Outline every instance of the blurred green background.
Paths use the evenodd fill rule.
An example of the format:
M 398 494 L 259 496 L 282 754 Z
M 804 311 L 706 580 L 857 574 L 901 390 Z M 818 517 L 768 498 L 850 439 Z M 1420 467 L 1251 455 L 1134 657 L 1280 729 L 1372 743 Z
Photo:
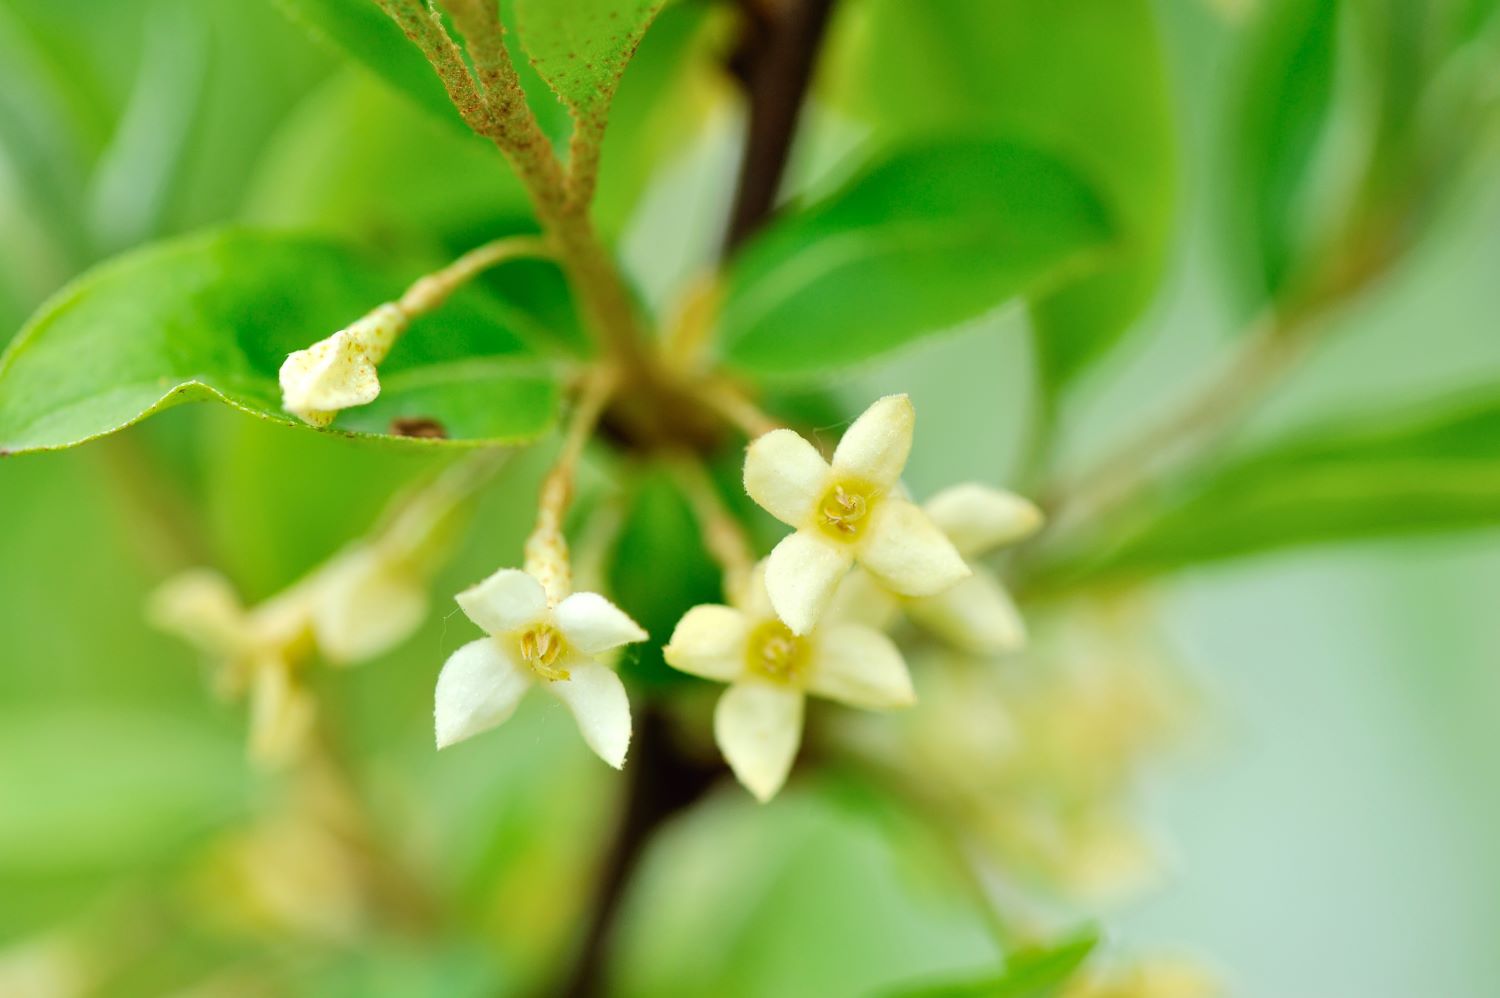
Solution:
M 266 425 L 215 407 L 192 405 L 81 450 L 0 461 L 0 969 L 107 979 L 106 993 L 484 994 L 536 986 L 567 953 L 599 827 L 612 811 L 614 786 L 551 704 L 532 703 L 504 729 L 437 756 L 431 749 L 431 688 L 442 661 L 469 633 L 445 597 L 516 555 L 544 462 L 524 456 L 486 493 L 469 540 L 433 586 L 435 614 L 417 637 L 384 659 L 319 680 L 377 820 L 451 912 L 421 933 L 369 920 L 336 869 L 297 870 L 317 844 L 256 823 L 299 791 L 245 766 L 241 710 L 211 699 L 193 653 L 144 624 L 145 594 L 176 568 L 219 565 L 253 598 L 268 595 L 370 525 L 391 492 L 435 461 Z M 1500 743 L 1500 534 L 1492 531 L 1306 546 L 1189 569 L 1159 580 L 1152 608 L 1197 694 L 1189 735 L 1147 770 L 1134 805 L 1167 860 L 1150 888 L 1088 911 L 1124 951 L 1185 954 L 1210 966 L 1235 995 L 1485 998 L 1500 988 L 1500 788 L 1491 774 Z M 237 0 L 0 0 L 0 339 L 70 277 L 119 249 L 226 221 L 336 231 L 384 247 L 461 250 L 524 210 L 493 155 L 436 123 L 300 30 L 272 4 Z M 659 844 L 631 898 L 614 975 L 622 993 L 645 995 L 865 995 L 933 973 L 986 968 L 995 957 L 982 920 L 899 824 L 876 821 L 835 782 L 812 779 L 762 809 L 728 784 Z M 1226 111 L 1239 84 L 1247 14 L 1204 0 L 1158 0 L 1177 173 L 1165 278 L 1127 343 L 1073 386 L 1060 438 L 1061 466 L 1076 467 L 1183 394 L 1245 320 L 1223 237 Z M 1241 449 L 1339 416 L 1360 419 L 1500 386 L 1500 188 L 1486 175 L 1466 179 L 1432 233 L 1390 279 L 1357 302 L 1234 442 Z M 848 413 L 883 391 L 910 391 L 921 416 L 908 482 L 918 496 L 964 478 L 1016 485 L 1036 394 L 1025 317 L 1013 308 L 864 369 L 837 388 Z M 702 77 L 678 95 L 701 108 L 660 137 L 645 195 L 613 194 L 623 256 L 649 299 L 664 299 L 716 241 L 737 123 Z M 817 185 L 859 138 L 833 98 L 814 106 L 797 158 L 794 185 Z M 292 901 L 247 900 L 236 873 L 245 849 L 287 872 Z M 160 502 L 186 502 L 162 524 Z

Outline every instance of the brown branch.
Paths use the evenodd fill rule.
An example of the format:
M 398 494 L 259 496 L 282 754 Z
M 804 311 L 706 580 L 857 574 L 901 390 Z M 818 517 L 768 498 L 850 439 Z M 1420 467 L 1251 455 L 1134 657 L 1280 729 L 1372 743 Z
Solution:
M 747 137 L 725 243 L 726 256 L 736 249 L 771 217 L 782 183 L 806 95 L 813 78 L 817 55 L 833 12 L 835 0 L 787 0 L 771 9 L 772 4 L 747 5 L 746 38 L 730 66 L 746 83 L 749 104 Z
M 606 993 L 606 968 L 613 929 L 627 889 L 639 868 L 649 845 L 667 821 L 700 799 L 720 770 L 681 752 L 671 740 L 670 722 L 658 706 L 647 704 L 638 718 L 627 775 L 626 803 L 617 834 L 606 858 L 577 956 L 563 985 L 546 993 L 571 998 L 595 998 Z

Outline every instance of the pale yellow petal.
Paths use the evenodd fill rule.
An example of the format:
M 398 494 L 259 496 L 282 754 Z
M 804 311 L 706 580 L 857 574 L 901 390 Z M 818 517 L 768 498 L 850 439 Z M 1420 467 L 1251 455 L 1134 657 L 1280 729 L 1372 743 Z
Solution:
M 1026 632 L 1024 622 L 1014 602 L 994 574 L 980 567 L 968 578 L 937 595 L 911 599 L 907 604 L 907 612 L 915 622 L 961 650 L 982 655 L 998 654 L 1018 650 L 1026 644 Z
M 744 613 L 731 607 L 716 605 L 699 605 L 690 609 L 678 623 L 669 642 L 663 650 L 665 661 L 676 669 L 705 678 L 730 683 L 744 672 L 745 645 L 749 626 Z
M 819 628 L 808 678 L 808 692 L 854 706 L 870 709 L 885 709 L 908 706 L 916 701 L 906 662 L 896 646 L 885 634 L 853 623 Z
M 881 585 L 865 570 L 857 568 L 844 576 L 836 588 L 832 599 L 823 619 L 830 624 L 835 623 L 860 624 L 878 631 L 884 631 L 893 625 L 900 611 L 900 599 Z
M 828 485 L 829 468 L 815 447 L 790 429 L 777 429 L 763 435 L 750 444 L 746 456 L 743 479 L 745 488 L 754 501 L 778 519 L 794 527 L 805 523 Z
M 435 694 L 435 727 L 437 748 L 441 749 L 498 725 L 510 717 L 533 680 L 532 672 L 510 658 L 497 640 L 487 637 L 463 645 L 450 656 L 438 678 Z
M 577 661 L 568 664 L 569 679 L 543 682 L 544 688 L 564 702 L 571 712 L 586 743 L 604 762 L 617 769 L 622 768 L 628 748 L 632 729 L 628 698 L 622 682 L 612 669 L 595 662 Z
M 299 758 L 306 748 L 316 714 L 316 704 L 311 694 L 293 678 L 290 667 L 283 661 L 272 657 L 254 663 L 250 707 L 250 755 L 259 764 L 270 767 L 284 766 Z
M 361 546 L 350 550 L 330 564 L 318 587 L 312 611 L 312 625 L 320 650 L 334 663 L 362 662 L 380 655 L 408 638 L 421 624 L 427 613 L 427 591 L 408 573 L 398 569 L 371 547 Z
M 455 600 L 469 619 L 492 635 L 506 634 L 526 627 L 543 618 L 547 610 L 547 597 L 540 582 L 527 573 L 517 569 L 501 569 L 480 583 L 456 595 Z
M 800 531 L 784 538 L 773 550 L 767 561 L 766 591 L 778 617 L 796 634 L 804 635 L 810 632 L 829 604 L 838 583 L 852 563 L 852 555 L 847 548 L 825 540 L 809 531 Z
M 559 604 L 554 612 L 555 623 L 571 646 L 587 655 L 597 655 L 625 644 L 645 641 L 649 635 L 632 618 L 603 596 L 596 593 L 582 592 L 570 595 Z
M 972 573 L 952 544 L 920 509 L 906 499 L 890 496 L 882 500 L 873 511 L 868 538 L 859 550 L 858 560 L 883 585 L 901 595 L 910 596 L 932 595 L 943 591 Z
M 244 651 L 249 641 L 246 613 L 229 581 L 220 573 L 207 569 L 194 569 L 174 576 L 154 591 L 147 602 L 146 615 L 151 624 L 161 630 L 179 636 L 207 654 L 229 657 Z
M 803 696 L 799 691 L 762 682 L 745 682 L 730 687 L 720 698 L 714 716 L 715 739 L 736 777 L 758 800 L 765 802 L 775 795 L 784 784 L 796 755 L 802 734 Z
M 872 404 L 845 432 L 833 455 L 832 464 L 838 476 L 850 475 L 884 488 L 894 486 L 900 478 L 912 445 L 914 422 L 914 409 L 907 395 L 885 396 Z
M 1036 532 L 1045 521 L 1041 510 L 1029 500 L 1012 492 L 977 483 L 965 483 L 943 490 L 923 504 L 922 508 L 962 555 L 970 557 L 1025 538 Z

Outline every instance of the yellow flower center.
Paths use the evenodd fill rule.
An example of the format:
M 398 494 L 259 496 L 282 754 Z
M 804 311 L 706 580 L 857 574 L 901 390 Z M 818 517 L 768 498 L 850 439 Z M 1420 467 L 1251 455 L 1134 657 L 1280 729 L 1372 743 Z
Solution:
M 783 622 L 774 619 L 763 622 L 754 629 L 747 643 L 746 657 L 748 670 L 754 675 L 787 685 L 801 685 L 808 658 L 807 642 L 795 635 Z
M 570 673 L 556 664 L 563 655 L 566 644 L 561 634 L 548 624 L 537 624 L 521 633 L 518 640 L 518 647 L 521 658 L 537 675 L 550 681 L 570 679 Z
M 816 521 L 819 528 L 827 535 L 837 540 L 848 542 L 858 539 L 867 526 L 879 492 L 867 483 L 849 480 L 835 484 L 824 496 L 817 505 Z

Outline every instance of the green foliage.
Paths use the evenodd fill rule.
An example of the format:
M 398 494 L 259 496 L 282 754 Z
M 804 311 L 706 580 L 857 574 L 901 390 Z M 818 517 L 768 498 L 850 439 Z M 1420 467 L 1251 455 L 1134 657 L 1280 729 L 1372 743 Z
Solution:
M 1044 382 L 1055 390 L 1074 378 L 1118 339 L 1153 295 L 1163 268 L 1176 188 L 1174 128 L 1162 44 L 1152 4 L 1145 0 L 1084 0 L 1061 4 L 1045 0 L 873 0 L 860 6 L 866 29 L 858 33 L 840 94 L 890 142 L 928 134 L 982 131 L 1020 137 L 1061 158 L 1095 186 L 1117 221 L 1118 250 L 1097 269 L 1033 300 L 1038 356 Z
M 450 101 L 440 81 L 420 51 L 408 41 L 399 27 L 371 0 L 274 0 L 292 19 L 302 24 L 315 35 L 336 46 L 370 72 L 432 114 L 456 128 L 467 131 L 467 127 Z
M 889 998 L 1055 998 L 1072 978 L 1096 946 L 1097 939 L 1090 934 L 1055 946 L 1020 950 L 1007 959 L 1005 969 L 998 974 L 947 983 L 922 986 L 893 992 Z
M 892 981 L 952 974 L 958 969 L 990 967 L 999 958 L 992 940 L 971 907 L 953 892 L 935 889 L 932 871 L 941 864 L 925 840 L 901 835 L 830 798 L 822 779 L 790 787 L 765 807 L 735 792 L 718 793 L 665 830 L 621 916 L 612 993 L 625 998 L 757 998 L 761 996 L 815 995 L 819 998 L 868 998 L 886 991 Z
M 649 684 L 688 682 L 686 675 L 668 667 L 660 653 L 684 613 L 695 604 L 723 602 L 720 570 L 705 548 L 695 515 L 669 475 L 659 469 L 641 473 L 609 561 L 609 587 L 616 603 L 652 635 L 649 641 L 631 650 L 640 653 L 625 664 L 625 672 Z
M 1233 130 L 1236 212 L 1235 241 L 1248 247 L 1249 257 L 1243 263 L 1261 298 L 1278 298 L 1295 275 L 1307 249 L 1306 200 L 1311 171 L 1333 106 L 1340 0 L 1275 0 L 1262 14 L 1248 45 Z
M 0 780 L 9 792 L 0 810 L 0 876 L 119 871 L 170 860 L 177 851 L 242 815 L 245 802 L 242 749 L 236 738 L 163 710 L 100 704 L 84 707 L 27 705 L 0 715 Z M 92 743 L 108 749 L 83 757 L 75 746 Z
M 783 218 L 752 242 L 732 264 L 721 321 L 722 351 L 733 367 L 763 375 L 806 375 L 838 370 L 971 319 L 1019 294 L 1041 293 L 1081 271 L 1110 246 L 1114 230 L 1104 207 L 1087 183 L 1057 159 L 1016 141 L 975 139 L 935 142 L 886 156 L 827 198 Z
M 1361 423 L 1294 440 L 1233 461 L 1210 476 L 1186 483 L 1149 525 L 1123 541 L 1099 569 L 1109 573 L 1164 572 L 1196 563 L 1304 544 L 1500 526 L 1500 404 L 1492 392 L 1483 398 L 1425 411 L 1416 416 Z
M 597 225 L 607 235 L 617 235 L 664 163 L 681 150 L 709 118 L 709 113 L 730 95 L 712 44 L 715 19 L 710 4 L 682 2 L 666 6 L 655 20 L 629 64 L 610 107 L 608 129 L 601 150 L 602 169 L 592 211 Z
M 567 107 L 579 127 L 602 133 L 608 107 L 630 60 L 650 24 L 663 5 L 662 0 L 515 0 L 521 42 L 537 71 Z
M 113 432 L 169 405 L 213 397 L 261 418 L 295 424 L 280 408 L 277 372 L 286 354 L 324 337 L 399 293 L 403 282 L 336 244 L 230 230 L 169 242 L 120 258 L 83 276 L 42 310 L 0 358 L 0 452 L 68 447 Z M 435 419 L 454 442 L 515 443 L 536 438 L 551 426 L 557 403 L 557 384 L 534 364 L 524 364 L 525 348 L 505 314 L 474 294 L 462 294 L 436 314 L 417 321 L 382 367 L 382 394 L 374 404 L 340 415 L 339 429 L 390 440 L 394 419 Z

